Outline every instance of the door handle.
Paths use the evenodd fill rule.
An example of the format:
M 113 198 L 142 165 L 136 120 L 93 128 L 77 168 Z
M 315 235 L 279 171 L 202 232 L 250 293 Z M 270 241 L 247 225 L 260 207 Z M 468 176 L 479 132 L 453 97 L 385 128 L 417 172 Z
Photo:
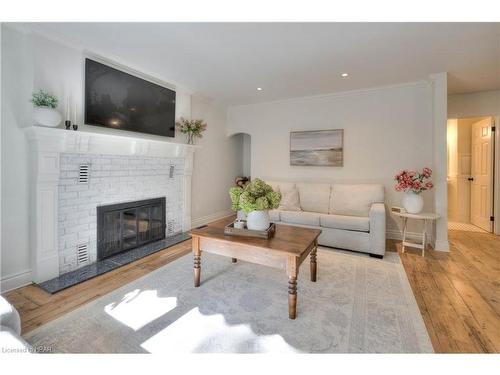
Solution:
M 469 177 L 468 180 L 469 181 L 474 181 L 474 178 L 473 177 Z

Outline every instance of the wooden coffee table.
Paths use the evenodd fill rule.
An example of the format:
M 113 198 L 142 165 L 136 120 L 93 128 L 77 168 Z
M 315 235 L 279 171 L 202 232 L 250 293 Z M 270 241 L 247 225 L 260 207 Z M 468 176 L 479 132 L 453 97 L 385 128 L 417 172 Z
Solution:
M 290 319 L 296 319 L 297 291 L 297 278 L 300 265 L 310 254 L 310 274 L 312 282 L 316 282 L 317 270 L 317 239 L 322 230 L 283 225 L 276 225 L 275 236 L 271 239 L 265 239 L 236 236 L 225 236 L 224 231 L 224 226 L 233 220 L 228 219 L 191 231 L 192 239 L 192 247 L 194 259 L 194 287 L 200 287 L 201 265 L 201 255 L 203 251 L 230 257 L 234 263 L 239 259 L 253 263 L 285 270 L 288 277 L 288 302 Z

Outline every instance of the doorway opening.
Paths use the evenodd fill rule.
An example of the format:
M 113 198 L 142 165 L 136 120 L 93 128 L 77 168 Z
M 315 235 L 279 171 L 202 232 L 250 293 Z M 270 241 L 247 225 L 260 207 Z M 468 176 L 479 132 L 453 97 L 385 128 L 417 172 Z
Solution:
M 473 118 L 449 119 L 447 126 L 447 172 L 448 206 L 449 229 L 467 231 L 490 233 L 494 233 L 495 178 L 495 117 L 475 117 Z

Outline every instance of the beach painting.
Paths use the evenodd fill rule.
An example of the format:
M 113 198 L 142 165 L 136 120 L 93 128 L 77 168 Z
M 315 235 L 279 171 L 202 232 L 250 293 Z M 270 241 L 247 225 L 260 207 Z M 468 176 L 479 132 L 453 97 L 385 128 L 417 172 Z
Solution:
M 335 130 L 303 131 L 295 131 L 290 133 L 290 165 L 295 166 L 326 166 L 343 167 L 343 129 L 337 129 Z

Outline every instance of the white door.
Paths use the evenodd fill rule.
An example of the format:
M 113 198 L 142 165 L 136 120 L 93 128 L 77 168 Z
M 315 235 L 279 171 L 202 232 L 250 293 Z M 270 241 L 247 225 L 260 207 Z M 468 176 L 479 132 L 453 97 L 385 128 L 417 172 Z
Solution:
M 471 173 L 472 180 L 471 187 L 471 223 L 490 232 L 492 231 L 492 222 L 489 220 L 492 215 L 492 200 L 493 196 L 492 185 L 492 119 L 488 118 L 477 122 L 472 125 L 471 146 L 472 155 L 471 164 L 472 164 Z

